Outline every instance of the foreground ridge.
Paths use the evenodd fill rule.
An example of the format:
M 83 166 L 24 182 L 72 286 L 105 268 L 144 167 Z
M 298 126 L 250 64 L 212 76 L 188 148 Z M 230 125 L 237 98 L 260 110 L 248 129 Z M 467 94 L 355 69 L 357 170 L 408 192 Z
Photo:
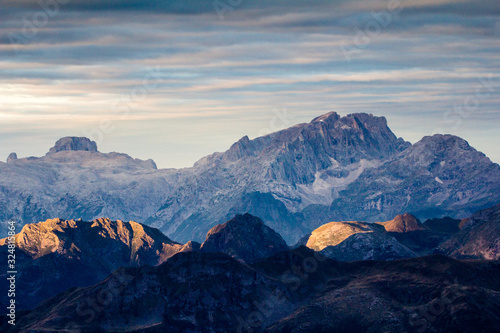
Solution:
M 160 266 L 122 269 L 100 283 L 90 287 L 70 290 L 44 302 L 21 318 L 18 325 L 20 332 L 78 330 L 85 332 L 97 332 L 111 329 L 125 332 L 154 331 L 198 332 L 252 330 L 270 332 L 309 332 L 313 330 L 396 332 L 432 329 L 439 331 L 474 331 L 477 327 L 471 317 L 481 320 L 481 327 L 484 332 L 492 332 L 500 322 L 497 308 L 500 295 L 499 262 L 461 261 L 438 255 L 386 262 L 374 261 L 343 263 L 315 256 L 313 252 L 302 247 L 295 250 L 282 252 L 248 266 L 224 254 L 199 252 L 179 253 Z M 439 304 L 450 304 L 431 317 L 425 315 L 427 310 Z M 104 293 L 112 295 L 103 305 L 98 296 Z M 316 265 L 307 267 L 307 275 L 303 275 L 303 262 Z M 94 308 L 86 305 L 88 299 L 96 301 Z M 293 274 L 292 267 L 300 269 Z

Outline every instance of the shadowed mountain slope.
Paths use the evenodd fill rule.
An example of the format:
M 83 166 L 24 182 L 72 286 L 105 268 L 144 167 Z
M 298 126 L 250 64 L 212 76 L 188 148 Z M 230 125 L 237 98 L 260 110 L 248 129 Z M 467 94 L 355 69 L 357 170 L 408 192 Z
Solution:
M 478 212 L 477 212 L 469 218 L 464 220 L 463 226 L 457 234 L 440 246 L 438 250 L 443 253 L 460 258 L 478 258 L 492 260 L 496 260 L 500 259 L 500 203 L 495 206 Z
M 248 266 L 223 254 L 196 252 L 177 254 L 161 266 L 121 269 L 99 284 L 86 288 L 72 289 L 45 302 L 19 319 L 16 329 L 21 332 L 46 331 L 57 332 L 70 329 L 88 332 L 120 331 L 125 332 L 160 332 L 164 331 L 187 332 L 248 331 L 261 332 L 414 332 L 425 331 L 448 332 L 493 332 L 500 323 L 499 309 L 500 291 L 500 263 L 492 261 L 460 261 L 438 255 L 385 262 L 367 261 L 344 263 L 324 258 L 302 247 L 295 250 L 279 253 Z
M 219 252 L 227 254 L 236 259 L 246 262 L 251 262 L 268 257 L 276 253 L 288 250 L 288 246 L 278 233 L 265 225 L 262 220 L 249 214 L 235 216 L 232 220 L 214 227 L 207 233 L 206 241 L 201 245 L 201 251 L 210 252 Z

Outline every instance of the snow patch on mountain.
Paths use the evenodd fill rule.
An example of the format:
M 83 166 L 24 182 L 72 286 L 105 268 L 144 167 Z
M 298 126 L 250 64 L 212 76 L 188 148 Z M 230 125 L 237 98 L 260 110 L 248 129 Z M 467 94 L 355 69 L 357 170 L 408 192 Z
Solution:
M 328 168 L 328 169 L 316 172 L 314 182 L 310 184 L 299 184 L 298 186 L 302 200 L 302 204 L 298 209 L 303 209 L 311 204 L 329 205 L 333 200 L 339 196 L 339 192 L 345 189 L 350 184 L 359 178 L 359 177 L 366 169 L 379 167 L 383 162 L 379 160 L 371 160 L 361 159 L 359 162 L 351 164 L 345 167 L 341 167 L 339 163 L 332 158 L 332 167 Z M 343 177 L 337 177 L 334 175 L 346 175 Z

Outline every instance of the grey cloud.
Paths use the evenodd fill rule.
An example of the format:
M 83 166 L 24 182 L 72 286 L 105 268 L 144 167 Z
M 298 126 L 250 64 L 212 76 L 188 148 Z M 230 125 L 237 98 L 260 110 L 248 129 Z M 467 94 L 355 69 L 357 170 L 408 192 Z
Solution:
M 90 127 L 98 123 L 100 114 L 107 117 L 113 115 L 112 102 L 142 83 L 148 68 L 159 66 L 163 82 L 154 88 L 133 110 L 133 121 L 118 123 L 116 135 L 125 138 L 134 126 L 153 143 L 159 126 L 170 126 L 173 145 L 169 155 L 184 166 L 212 150 L 197 151 L 198 156 L 185 157 L 181 149 L 175 148 L 175 138 L 181 135 L 188 137 L 182 126 L 193 121 L 192 117 L 218 117 L 218 133 L 230 131 L 237 137 L 259 133 L 257 125 L 240 132 L 233 123 L 244 123 L 243 119 L 269 119 L 273 109 L 285 107 L 305 121 L 330 109 L 342 112 L 370 112 L 386 116 L 398 124 L 393 128 L 400 136 L 411 130 L 416 138 L 432 130 L 430 123 L 442 121 L 443 113 L 473 91 L 481 78 L 491 73 L 497 76 L 500 65 L 498 37 L 498 12 L 491 1 L 461 2 L 421 6 L 415 1 L 376 36 L 348 63 L 340 50 L 341 45 L 354 45 L 355 30 L 373 19 L 371 11 L 383 9 L 389 1 L 267 1 L 245 0 L 222 20 L 217 17 L 212 1 L 164 1 L 160 3 L 131 1 L 105 2 L 72 0 L 67 7 L 40 29 L 21 52 L 15 55 L 10 48 L 8 34 L 21 32 L 23 16 L 30 17 L 38 8 L 35 0 L 32 7 L 12 6 L 13 0 L 0 16 L 0 96 L 0 114 L 19 115 L 20 120 L 13 120 L 0 126 L 3 132 L 14 126 L 24 133 L 33 125 L 41 135 L 52 136 L 53 129 L 37 123 L 36 114 L 72 112 L 70 120 L 60 119 L 58 131 L 77 130 L 80 123 Z M 499 116 L 500 97 L 498 88 L 481 105 L 470 121 L 475 126 L 493 127 Z M 207 136 L 207 147 L 228 147 L 232 142 L 228 139 L 211 139 Z M 168 161 L 161 155 L 152 156 L 160 165 L 168 166 Z M 466 130 L 470 124 L 465 124 L 455 132 Z M 125 151 L 138 157 L 141 151 Z M 20 90 L 3 90 L 7 85 Z

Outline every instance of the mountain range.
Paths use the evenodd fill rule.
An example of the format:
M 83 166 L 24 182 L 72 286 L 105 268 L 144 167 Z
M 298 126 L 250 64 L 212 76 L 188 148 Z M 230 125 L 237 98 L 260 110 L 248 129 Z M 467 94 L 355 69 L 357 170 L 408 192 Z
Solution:
M 112 221 L 106 218 L 97 219 L 91 222 L 55 219 L 24 226 L 19 234 L 15 235 L 18 277 L 16 284 L 20 290 L 30 290 L 17 303 L 18 308 L 31 309 L 44 300 L 72 288 L 90 286 L 103 280 L 120 268 L 161 265 L 178 253 L 196 252 L 225 254 L 244 264 L 251 265 L 261 260 L 289 251 L 289 247 L 279 234 L 264 224 L 262 220 L 249 214 L 237 215 L 232 219 L 211 229 L 202 244 L 190 241 L 185 244 L 180 244 L 170 239 L 157 229 L 134 222 Z M 375 223 L 354 221 L 330 222 L 314 230 L 292 248 L 304 247 L 314 251 L 318 257 L 344 262 L 367 260 L 392 260 L 419 257 L 435 253 L 448 255 L 457 258 L 500 260 L 498 241 L 500 233 L 499 227 L 500 204 L 491 208 L 477 212 L 469 218 L 462 220 L 447 219 L 448 228 L 435 230 L 436 219 L 422 223 L 410 214 L 399 215 L 390 221 Z M 9 252 L 6 239 L 0 239 L 0 253 L 6 257 Z M 7 288 L 6 274 L 0 274 L 0 286 Z M 5 305 L 2 298 L 1 306 Z
M 135 222 L 112 221 L 106 218 L 97 219 L 91 222 L 70 220 L 53 219 L 38 223 L 25 225 L 19 233 L 15 235 L 17 266 L 18 275 L 16 281 L 17 289 L 27 291 L 17 302 L 18 308 L 31 309 L 41 301 L 73 287 L 86 287 L 101 281 L 118 269 L 123 267 L 158 266 L 177 253 L 198 251 L 210 253 L 224 253 L 244 263 L 250 263 L 270 256 L 283 251 L 287 251 L 288 247 L 280 235 L 265 225 L 261 219 L 246 214 L 236 216 L 229 221 L 213 228 L 207 233 L 206 240 L 201 244 L 190 241 L 183 245 L 171 240 L 158 230 Z M 9 252 L 7 238 L 0 239 L 0 254 L 6 258 Z M 8 289 L 7 273 L 0 273 L 0 286 Z M 2 297 L 0 304 L 2 307 L 7 305 Z
M 192 243 L 182 245 L 171 240 L 156 229 L 134 222 L 112 221 L 103 217 L 90 222 L 70 220 L 53 219 L 38 223 L 25 225 L 19 233 L 15 235 L 16 249 L 15 255 L 18 275 L 16 283 L 19 290 L 27 291 L 17 302 L 19 308 L 32 308 L 42 300 L 73 287 L 89 286 L 102 280 L 121 267 L 137 267 L 143 265 L 159 265 L 176 253 L 186 251 L 191 251 Z M 0 254 L 7 258 L 8 250 L 6 238 L 0 240 Z M 2 272 L 0 286 L 7 288 L 6 272 Z M 2 298 L 2 307 L 6 299 Z
M 53 218 L 93 220 L 103 216 L 111 216 L 115 219 L 138 221 L 159 229 L 169 237 L 183 243 L 193 240 L 201 243 L 209 230 L 239 214 L 249 213 L 262 219 L 266 225 L 277 231 L 290 246 L 320 226 L 331 221 L 361 221 L 370 222 L 387 221 L 399 214 L 409 213 L 421 219 L 450 217 L 460 219 L 500 202 L 500 167 L 459 137 L 448 135 L 428 136 L 413 145 L 396 137 L 389 128 L 385 118 L 362 113 L 343 116 L 331 112 L 306 123 L 251 140 L 246 136 L 231 146 L 226 152 L 209 155 L 196 162 L 193 167 L 182 169 L 158 169 L 152 160 L 143 161 L 118 153 L 100 153 L 95 143 L 86 138 L 69 137 L 61 139 L 42 157 L 17 158 L 17 153 L 10 154 L 7 164 L 0 162 L 0 220 L 17 220 L 22 225 Z

